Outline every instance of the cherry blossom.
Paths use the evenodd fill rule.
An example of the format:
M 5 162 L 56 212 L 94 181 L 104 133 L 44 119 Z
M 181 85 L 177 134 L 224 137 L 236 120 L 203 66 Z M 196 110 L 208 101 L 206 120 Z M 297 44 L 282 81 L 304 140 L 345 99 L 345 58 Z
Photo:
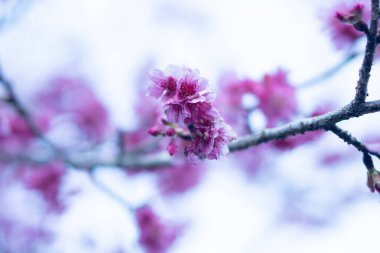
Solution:
M 175 124 L 176 126 L 183 127 L 189 131 L 191 138 L 190 143 L 185 147 L 184 152 L 187 157 L 192 160 L 199 158 L 218 159 L 227 153 L 227 145 L 233 138 L 230 128 L 223 120 L 212 103 L 214 98 L 212 93 L 206 92 L 207 80 L 201 77 L 198 70 L 192 70 L 186 67 L 181 67 L 170 65 L 165 72 L 157 70 L 152 71 L 150 75 L 151 84 L 148 88 L 148 94 L 154 98 L 162 98 L 162 103 L 161 107 L 166 116 L 166 120 L 168 124 Z M 171 155 L 175 152 L 174 145 L 171 143 L 168 149 Z M 151 129 L 151 134 L 158 135 L 158 127 Z

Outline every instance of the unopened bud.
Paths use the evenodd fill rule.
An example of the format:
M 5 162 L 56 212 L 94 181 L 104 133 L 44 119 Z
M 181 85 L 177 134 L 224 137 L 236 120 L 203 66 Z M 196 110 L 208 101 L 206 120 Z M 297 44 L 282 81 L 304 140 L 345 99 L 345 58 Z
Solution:
M 167 136 L 171 137 L 175 135 L 175 130 L 173 128 L 169 128 L 166 132 Z
M 159 129 L 155 126 L 151 127 L 148 131 L 148 133 L 155 137 L 160 135 L 161 133 L 160 129 Z
M 347 13 L 343 13 L 338 11 L 336 14 L 336 18 L 342 22 L 347 23 L 353 24 L 357 24 L 360 20 L 361 21 L 363 15 L 364 5 L 362 4 L 357 4 Z

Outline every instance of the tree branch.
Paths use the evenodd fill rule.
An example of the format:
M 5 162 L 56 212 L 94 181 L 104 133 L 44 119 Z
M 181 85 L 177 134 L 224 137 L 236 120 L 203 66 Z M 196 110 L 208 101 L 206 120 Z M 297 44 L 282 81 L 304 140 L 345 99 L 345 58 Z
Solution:
M 359 117 L 363 115 L 380 111 L 380 100 L 368 102 L 360 104 L 351 103 L 337 110 L 318 116 L 297 121 L 278 127 L 264 130 L 256 134 L 241 137 L 229 144 L 229 149 L 231 153 L 274 140 L 283 139 L 289 136 L 293 136 L 299 134 L 304 134 L 305 132 L 319 130 L 330 130 L 334 127 L 336 123 L 356 117 Z M 158 167 L 169 166 L 172 162 L 171 158 L 162 154 L 142 157 L 136 156 L 131 156 L 125 155 L 121 160 L 119 154 L 116 154 L 115 157 L 101 157 L 98 155 L 88 155 L 81 153 L 77 154 L 67 155 L 63 161 L 71 165 L 76 168 L 83 169 L 89 169 L 93 167 L 97 167 L 114 166 L 128 169 L 139 168 L 154 168 Z M 0 156 L 0 161 L 7 161 L 16 159 L 20 162 L 31 163 L 46 163 L 58 159 L 53 156 L 42 158 L 37 158 L 33 156 L 25 154 L 17 157 L 6 156 Z
M 359 79 L 357 83 L 355 96 L 354 101 L 356 104 L 364 103 L 367 96 L 367 92 L 368 82 L 370 77 L 370 73 L 372 66 L 375 52 L 377 44 L 377 34 L 379 14 L 379 0 L 371 0 L 371 19 L 369 31 L 366 35 L 367 35 L 367 40 L 365 52 L 365 55 L 363 59 L 362 65 L 359 72 Z
M 369 32 L 367 34 L 367 41 L 364 59 L 359 72 L 359 79 L 357 84 L 355 97 L 353 101 L 339 109 L 322 115 L 289 123 L 283 126 L 264 130 L 259 133 L 242 137 L 234 141 L 228 145 L 230 152 L 241 150 L 273 140 L 283 139 L 289 136 L 300 134 L 310 131 L 321 130 L 329 130 L 334 131 L 349 140 L 352 145 L 363 150 L 363 146 L 361 146 L 343 131 L 338 131 L 335 124 L 339 122 L 363 115 L 380 111 L 380 100 L 365 102 L 367 94 L 367 88 L 377 42 L 377 25 L 379 17 L 379 0 L 372 0 L 371 21 Z M 79 154 L 75 157 L 62 156 L 56 148 L 43 135 L 27 112 L 16 97 L 11 85 L 0 72 L 0 82 L 2 82 L 9 94 L 9 101 L 26 120 L 32 131 L 39 137 L 48 142 L 55 152 L 55 156 L 51 157 L 45 161 L 60 158 L 65 162 L 77 168 L 83 168 L 88 169 L 99 166 L 137 167 L 152 168 L 160 166 L 170 165 L 171 159 L 159 156 L 151 160 L 145 156 L 141 158 L 133 156 L 127 156 L 120 158 L 120 154 L 110 158 L 88 157 Z M 21 160 L 35 162 L 35 157 L 26 156 Z
M 114 200 L 129 211 L 134 212 L 135 208 L 128 202 L 122 197 L 113 191 L 103 183 L 98 180 L 96 176 L 96 168 L 91 168 L 89 171 L 89 175 L 91 180 L 96 187 L 102 192 L 109 197 Z
M 36 137 L 43 141 L 48 147 L 52 149 L 56 156 L 58 156 L 62 158 L 65 156 L 63 152 L 57 147 L 48 139 L 46 138 L 35 122 L 30 114 L 23 105 L 17 97 L 12 85 L 8 79 L 6 79 L 4 74 L 3 73 L 1 67 L 0 70 L 0 83 L 3 84 L 3 85 L 8 96 L 6 99 L 6 102 L 12 105 L 17 112 L 25 121 L 27 125 L 30 130 L 35 136 Z
M 363 143 L 358 140 L 348 132 L 335 125 L 333 125 L 329 130 L 332 132 L 345 142 L 350 145 L 352 145 L 358 150 L 364 153 L 365 154 L 370 154 L 375 156 L 380 159 L 380 153 L 376 152 L 371 150 L 367 147 Z
M 22 104 L 19 100 L 14 91 L 13 87 L 10 82 L 6 79 L 2 71 L 2 69 L 0 69 L 0 83 L 2 83 L 6 91 L 8 96 L 6 100 L 6 102 L 7 102 L 12 105 L 15 109 L 24 119 L 29 128 L 35 136 L 40 138 L 44 138 L 42 133 L 39 129 L 30 115 Z
M 89 170 L 94 167 L 119 167 L 124 168 L 127 170 L 152 169 L 171 165 L 172 161 L 170 157 L 166 153 L 162 153 L 154 155 L 135 156 L 125 155 L 122 158 L 118 155 L 105 157 L 101 157 L 97 154 L 87 156 L 86 154 L 80 153 L 72 156 L 68 155 L 63 159 L 50 154 L 42 157 L 31 154 L 9 154 L 2 152 L 0 154 L 0 162 L 4 162 L 7 163 L 16 161 L 20 164 L 32 164 L 36 165 L 50 163 L 59 160 L 79 170 Z
M 340 109 L 318 116 L 289 123 L 283 126 L 264 130 L 256 134 L 245 136 L 238 139 L 231 143 L 230 142 L 229 148 L 230 152 L 244 149 L 264 143 L 273 140 L 283 139 L 289 136 L 293 136 L 298 134 L 302 134 L 308 131 L 323 130 L 327 130 L 337 123 L 355 117 L 359 117 L 363 115 L 380 111 L 380 100 L 370 102 L 366 102 L 361 104 L 350 103 Z

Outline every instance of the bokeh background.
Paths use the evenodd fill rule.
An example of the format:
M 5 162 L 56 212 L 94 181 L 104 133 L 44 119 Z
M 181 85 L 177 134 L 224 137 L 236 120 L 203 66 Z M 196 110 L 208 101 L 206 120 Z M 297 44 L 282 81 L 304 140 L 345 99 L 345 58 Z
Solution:
M 183 65 L 199 69 L 202 76 L 209 78 L 212 89 L 217 92 L 217 85 L 222 75 L 232 71 L 239 76 L 257 79 L 280 68 L 288 71 L 289 80 L 296 86 L 328 69 L 345 58 L 348 52 L 336 50 L 328 34 L 326 12 L 339 1 L 288 0 L 284 1 L 229 0 L 139 0 L 10 0 L 1 2 L 0 59 L 3 70 L 12 82 L 19 97 L 27 104 L 33 94 L 43 87 L 49 79 L 56 75 L 80 76 L 87 79 L 93 90 L 109 111 L 112 123 L 118 128 L 131 129 L 137 124 L 134 106 L 138 101 L 137 91 L 147 84 L 147 71 L 154 68 L 163 68 L 169 64 Z M 377 248 L 377 233 L 380 222 L 379 196 L 372 194 L 366 185 L 366 172 L 361 160 L 361 155 L 328 132 L 319 140 L 290 151 L 284 151 L 269 156 L 270 163 L 253 176 L 247 175 L 232 158 L 234 154 L 219 162 L 206 162 L 211 167 L 197 187 L 185 193 L 168 198 L 159 198 L 149 173 L 128 178 L 120 169 L 104 168 L 97 170 L 96 177 L 120 196 L 133 204 L 151 202 L 169 219 L 180 221 L 187 225 L 184 232 L 168 252 L 194 253 L 225 252 L 249 253 L 257 252 L 375 252 Z M 136 241 L 138 236 L 131 213 L 125 210 L 122 205 L 94 186 L 85 173 L 72 170 L 65 182 L 66 189 L 78 189 L 78 193 L 71 198 L 69 208 L 60 216 L 44 221 L 56 231 L 56 240 L 42 252 L 142 252 Z M 336 108 L 349 102 L 353 96 L 362 56 L 349 63 L 330 78 L 309 87 L 299 89 L 297 94 L 301 111 L 308 113 L 318 106 Z M 369 115 L 340 124 L 362 139 L 378 139 L 377 115 Z M 27 220 L 35 207 L 32 199 L 16 187 L 3 209 L 10 208 Z M 379 67 L 376 61 L 370 84 L 370 99 L 376 99 Z M 250 117 L 252 126 L 262 126 L 260 115 Z M 335 155 L 341 159 L 326 165 L 322 160 Z M 364 46 L 362 42 L 357 45 L 358 50 Z

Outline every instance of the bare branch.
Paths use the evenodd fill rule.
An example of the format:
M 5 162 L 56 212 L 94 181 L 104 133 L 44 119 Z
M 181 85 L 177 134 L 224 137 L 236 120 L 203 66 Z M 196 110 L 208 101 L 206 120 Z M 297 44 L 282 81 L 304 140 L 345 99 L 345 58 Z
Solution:
M 356 149 L 364 153 L 365 154 L 370 154 L 375 156 L 380 159 L 380 153 L 373 151 L 372 151 L 348 132 L 335 125 L 333 125 L 329 130 L 335 134 L 345 142 L 349 144 L 349 145 L 353 145 Z
M 13 106 L 18 113 L 25 119 L 26 123 L 32 132 L 35 136 L 40 138 L 44 138 L 41 132 L 38 127 L 35 123 L 30 115 L 22 104 L 19 100 L 14 91 L 13 87 L 10 82 L 6 79 L 1 69 L 0 70 L 0 83 L 2 83 L 6 91 L 8 96 L 6 101 Z
M 110 156 L 105 156 L 101 157 L 97 154 L 88 155 L 81 153 L 69 156 L 68 154 L 63 160 L 53 155 L 39 156 L 24 153 L 20 154 L 7 154 L 1 151 L 0 156 L 0 162 L 16 162 L 20 164 L 36 164 L 34 165 L 50 163 L 59 160 L 60 160 L 76 169 L 83 170 L 89 170 L 95 167 L 119 167 L 128 170 L 149 169 L 153 169 L 168 166 L 173 162 L 167 153 L 162 153 L 154 155 L 133 156 L 127 155 L 120 157 L 117 153 L 114 157 Z
M 359 79 L 357 83 L 356 90 L 355 99 L 354 97 L 354 102 L 358 104 L 365 102 L 367 95 L 367 91 L 368 83 L 370 76 L 370 72 L 372 67 L 375 51 L 377 44 L 377 34 L 379 14 L 379 0 L 371 0 L 371 21 L 369 31 L 366 35 L 367 35 L 367 41 L 366 45 L 365 54 L 359 73 Z
M 380 100 L 369 102 L 358 104 L 351 103 L 338 110 L 334 111 L 318 116 L 297 121 L 278 127 L 264 130 L 256 134 L 245 136 L 238 139 L 231 143 L 230 142 L 229 148 L 231 152 L 244 149 L 264 143 L 273 140 L 283 139 L 289 136 L 293 136 L 298 134 L 302 134 L 308 131 L 321 130 L 327 130 L 337 123 L 355 117 L 359 117 L 366 114 L 380 111 Z
M 89 175 L 94 185 L 102 192 L 106 195 L 113 199 L 129 211 L 134 212 L 135 208 L 133 208 L 133 206 L 122 197 L 116 193 L 108 187 L 103 183 L 98 180 L 96 176 L 96 170 L 95 168 L 91 168 L 93 169 L 89 170 Z

